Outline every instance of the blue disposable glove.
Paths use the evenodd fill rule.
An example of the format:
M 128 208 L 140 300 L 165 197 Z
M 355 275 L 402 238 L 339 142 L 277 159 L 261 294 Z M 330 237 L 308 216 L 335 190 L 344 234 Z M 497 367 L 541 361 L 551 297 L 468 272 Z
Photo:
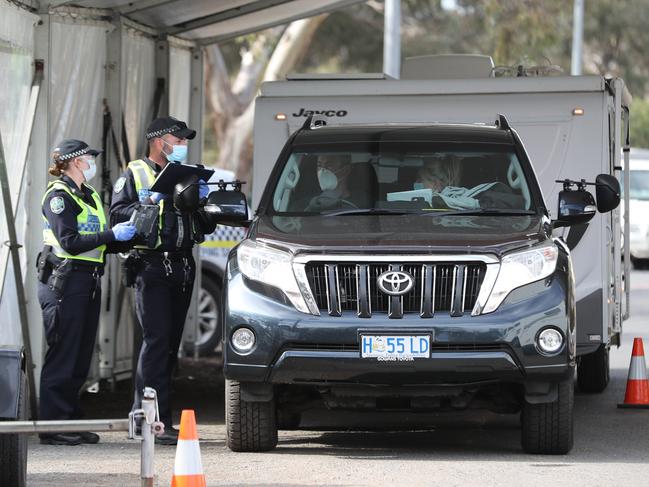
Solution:
M 149 196 L 149 197 L 154 204 L 158 204 L 164 197 L 165 195 L 161 193 L 153 192 L 151 192 Z
M 209 186 L 207 186 L 204 180 L 201 179 L 197 182 L 200 184 L 199 187 L 199 199 L 202 199 L 207 197 L 209 193 Z
M 112 229 L 113 233 L 115 237 L 115 240 L 120 241 L 126 241 L 131 240 L 134 236 L 136 232 L 135 226 L 128 222 L 124 222 L 115 225 Z

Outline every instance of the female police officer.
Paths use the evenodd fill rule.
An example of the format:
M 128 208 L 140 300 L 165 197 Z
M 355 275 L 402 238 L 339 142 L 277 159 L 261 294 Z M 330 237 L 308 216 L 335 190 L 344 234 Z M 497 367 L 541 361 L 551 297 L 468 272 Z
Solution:
M 45 246 L 38 259 L 39 277 L 39 301 L 42 309 L 46 340 L 49 346 L 42 369 L 40 381 L 40 418 L 46 420 L 76 419 L 80 417 L 79 392 L 86 379 L 94 348 L 100 308 L 100 277 L 103 273 L 104 255 L 107 244 L 113 241 L 128 241 L 134 236 L 135 228 L 126 222 L 107 229 L 102 203 L 97 192 L 87 183 L 96 173 L 95 158 L 101 151 L 91 149 L 84 141 L 68 139 L 61 142 L 55 150 L 49 172 L 58 178 L 49 184 L 43 198 L 42 211 L 44 219 L 43 241 Z M 89 432 L 79 433 L 41 434 L 41 443 L 61 445 L 76 445 L 82 443 L 97 443 L 100 436 Z

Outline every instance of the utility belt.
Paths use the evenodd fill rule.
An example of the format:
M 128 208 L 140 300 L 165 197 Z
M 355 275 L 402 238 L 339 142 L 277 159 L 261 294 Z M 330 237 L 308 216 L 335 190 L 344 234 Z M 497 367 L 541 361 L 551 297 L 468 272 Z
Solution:
M 58 257 L 54 254 L 52 246 L 46 245 L 38 255 L 37 260 L 37 268 L 39 281 L 46 285 L 60 297 L 63 295 L 66 283 L 71 273 L 75 271 L 87 272 L 93 276 L 94 282 L 92 297 L 94 298 L 95 292 L 99 289 L 101 276 L 103 275 L 104 268 L 103 264 L 100 264 L 71 259 L 63 259 Z
M 140 257 L 150 259 L 167 259 L 177 261 L 190 258 L 194 255 L 191 249 L 182 249 L 170 251 L 157 250 L 153 249 L 134 249 L 134 252 L 138 254 Z
M 192 249 L 185 249 L 170 251 L 165 251 L 149 249 L 133 249 L 122 263 L 123 269 L 123 284 L 128 287 L 134 286 L 136 281 L 137 276 L 141 268 L 141 261 L 145 260 L 151 263 L 162 263 L 167 277 L 171 276 L 174 272 L 172 266 L 172 262 L 183 262 L 183 293 L 191 283 L 191 276 L 192 268 L 190 264 L 193 257 Z

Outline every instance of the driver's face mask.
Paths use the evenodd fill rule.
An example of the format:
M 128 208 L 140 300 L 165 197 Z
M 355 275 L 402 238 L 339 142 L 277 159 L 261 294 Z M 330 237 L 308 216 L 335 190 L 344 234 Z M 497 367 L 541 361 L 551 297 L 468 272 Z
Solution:
M 338 185 L 338 179 L 334 172 L 326 168 L 318 168 L 317 173 L 318 181 L 322 191 L 330 191 L 336 189 Z

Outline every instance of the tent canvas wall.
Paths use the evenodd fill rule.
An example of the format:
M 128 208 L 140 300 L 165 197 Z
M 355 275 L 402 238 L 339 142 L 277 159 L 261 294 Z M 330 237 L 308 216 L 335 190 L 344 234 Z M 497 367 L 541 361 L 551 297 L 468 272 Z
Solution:
M 109 193 L 109 183 L 116 180 L 126 161 L 142 154 L 144 147 L 143 133 L 147 123 L 157 114 L 170 114 L 186 120 L 199 133 L 190 147 L 190 160 L 202 161 L 203 75 L 203 52 L 201 46 L 357 3 L 362 0 L 227 0 L 216 2 L 209 0 L 187 1 L 117 0 L 0 0 L 0 80 L 4 89 L 0 92 L 0 133 L 4 142 L 17 230 L 33 355 L 38 375 L 45 347 L 42 337 L 42 321 L 38 302 L 34 260 L 42 245 L 41 199 L 48 180 L 47 161 L 56 141 L 68 137 L 81 138 L 93 146 L 107 149 L 92 185 Z M 91 379 L 115 378 L 130 372 L 134 321 L 127 293 L 119 284 L 116 259 L 112 257 L 103 282 L 104 293 L 97 356 Z M 21 344 L 17 294 L 13 282 L 8 247 L 0 245 L 0 344 Z M 28 108 L 37 63 L 42 68 L 39 98 L 32 118 Z M 112 143 L 111 132 L 104 145 L 105 115 L 109 111 L 117 144 Z M 9 239 L 4 219 L 0 219 L 0 242 Z

